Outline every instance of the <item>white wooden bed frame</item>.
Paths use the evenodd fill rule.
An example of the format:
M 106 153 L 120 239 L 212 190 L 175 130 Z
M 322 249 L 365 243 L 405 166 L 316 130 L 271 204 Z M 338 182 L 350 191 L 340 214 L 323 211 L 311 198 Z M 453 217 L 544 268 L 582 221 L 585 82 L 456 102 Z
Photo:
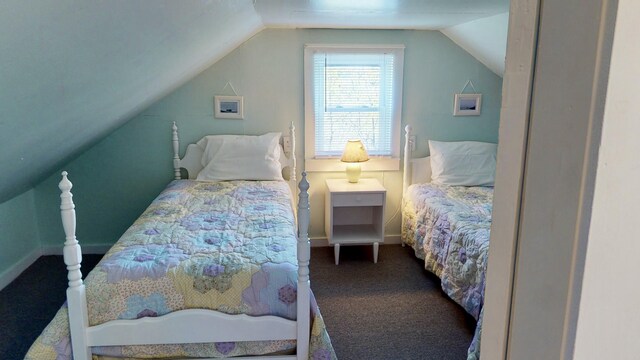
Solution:
M 431 182 L 431 172 L 430 157 L 428 156 L 420 158 L 411 158 L 411 151 L 412 145 L 411 134 L 412 128 L 410 124 L 405 127 L 405 142 L 404 147 L 403 170 L 403 196 L 405 195 L 408 187 L 413 184 Z
M 160 317 L 147 317 L 135 320 L 116 320 L 95 326 L 89 326 L 86 295 L 81 270 L 82 253 L 75 234 L 76 223 L 75 208 L 70 190 L 72 186 L 64 171 L 59 186 L 61 192 L 61 216 L 66 238 L 63 253 L 68 272 L 69 286 L 67 290 L 67 299 L 73 356 L 75 360 L 91 360 L 91 346 L 138 345 L 197 343 L 274 340 L 297 340 L 296 355 L 239 357 L 233 359 L 307 359 L 309 350 L 310 328 L 310 291 L 309 270 L 310 248 L 308 229 L 310 216 L 309 207 L 309 185 L 304 171 L 298 187 L 297 223 L 298 227 L 297 240 L 298 273 L 297 296 L 297 319 L 294 321 L 275 316 L 249 316 L 245 314 L 231 315 L 212 310 L 202 309 L 190 309 L 177 311 Z M 202 167 L 197 152 L 199 148 L 194 144 L 189 145 L 185 157 L 181 160 L 178 154 L 179 146 L 177 128 L 174 122 L 173 129 L 173 138 L 175 178 L 180 179 L 180 168 L 185 167 L 189 173 L 189 178 L 194 178 Z M 293 123 L 289 130 L 291 148 L 288 165 L 290 169 L 290 184 L 295 184 L 295 138 Z
M 403 165 L 403 190 L 402 195 L 404 197 L 409 186 L 414 184 L 431 182 L 431 172 L 430 157 L 428 156 L 420 158 L 411 158 L 412 141 L 411 136 L 412 127 L 408 124 L 405 128 L 405 139 Z M 401 236 L 401 243 L 403 247 L 406 245 Z

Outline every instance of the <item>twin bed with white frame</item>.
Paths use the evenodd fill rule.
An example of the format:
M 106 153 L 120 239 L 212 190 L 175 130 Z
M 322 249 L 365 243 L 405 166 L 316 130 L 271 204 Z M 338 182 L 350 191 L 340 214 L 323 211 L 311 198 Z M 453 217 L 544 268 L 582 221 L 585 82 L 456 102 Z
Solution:
M 441 280 L 442 290 L 477 320 L 476 333 L 468 351 L 468 360 L 479 360 L 479 350 L 486 268 L 488 254 L 493 192 L 492 174 L 495 170 L 495 144 L 475 142 L 461 142 L 439 143 L 442 147 L 452 149 L 448 155 L 443 152 L 435 152 L 436 142 L 430 142 L 431 154 L 427 157 L 410 159 L 410 140 L 411 126 L 406 126 L 406 132 L 403 187 L 402 224 L 402 244 L 411 246 L 417 257 L 425 261 L 425 269 L 437 275 Z M 455 179 L 450 185 L 445 181 L 432 181 L 433 178 L 442 179 L 443 174 Z M 433 156 L 440 157 L 436 162 L 436 167 L 432 168 Z M 461 164 L 467 164 L 472 169 L 468 171 Z M 451 169 L 459 174 L 446 174 Z M 458 185 L 456 181 L 464 182 L 465 186 Z M 442 166 L 439 162 L 450 162 Z
M 283 260 L 272 260 L 281 263 L 268 265 L 279 266 L 285 264 L 290 268 L 297 268 L 297 279 L 288 279 L 289 284 L 276 289 L 275 293 L 280 296 L 280 304 L 271 304 L 272 300 L 266 300 L 275 308 L 293 311 L 289 316 L 267 315 L 255 316 L 255 314 L 238 313 L 234 310 L 225 312 L 191 306 L 187 309 L 164 311 L 167 313 L 156 312 L 156 308 L 146 308 L 136 317 L 120 320 L 114 320 L 90 326 L 90 310 L 88 306 L 87 294 L 80 269 L 82 260 L 81 249 L 75 236 L 76 214 L 71 192 L 72 183 L 67 179 L 67 173 L 63 172 L 60 184 L 61 196 L 61 215 L 66 238 L 64 246 L 64 260 L 68 270 L 69 286 L 67 290 L 68 319 L 73 359 L 78 360 L 92 359 L 92 349 L 115 346 L 131 346 L 140 349 L 150 345 L 189 344 L 193 347 L 206 343 L 216 344 L 214 350 L 225 356 L 234 356 L 243 343 L 252 344 L 259 341 L 280 346 L 282 341 L 295 341 L 295 354 L 290 354 L 292 350 L 289 344 L 289 354 L 274 345 L 273 353 L 263 358 L 272 359 L 307 359 L 310 354 L 310 332 L 313 326 L 316 334 L 320 328 L 328 342 L 327 336 L 322 324 L 313 324 L 311 318 L 315 314 L 310 297 L 309 265 L 310 253 L 308 233 L 309 217 L 309 186 L 304 171 L 298 187 L 300 191 L 297 206 L 297 214 L 292 214 L 297 221 L 297 232 L 293 229 L 287 229 L 286 224 L 274 230 L 277 234 L 291 232 L 297 239 L 297 264 L 293 265 Z M 179 144 L 177 128 L 174 122 L 173 129 L 174 171 L 176 180 L 169 185 L 169 193 L 158 197 L 150 207 L 157 203 L 154 212 L 163 217 L 168 211 L 162 201 L 184 196 L 184 194 L 172 193 L 170 188 L 181 187 L 192 184 L 187 180 L 181 180 L 181 168 L 186 169 L 191 180 L 202 170 L 203 147 L 193 144 L 188 145 L 184 158 L 179 158 Z M 256 281 L 258 275 L 262 275 L 255 265 L 251 274 L 247 275 L 248 279 L 238 280 L 237 272 L 222 280 L 223 272 L 240 265 L 229 262 L 219 265 L 209 265 L 201 270 L 193 286 L 202 286 L 203 282 L 208 286 L 203 290 L 198 287 L 201 293 L 209 292 L 211 287 L 222 286 L 215 294 L 222 298 L 235 289 L 227 284 L 242 281 Z M 289 170 L 289 184 L 294 190 L 296 185 L 295 140 L 293 123 L 289 129 L 289 138 L 282 143 L 290 145 L 290 149 L 284 149 L 289 156 L 287 160 L 283 155 L 279 159 L 283 170 L 286 166 Z M 69 346 L 68 342 L 61 341 L 54 344 L 47 340 L 47 336 L 56 331 L 55 326 L 51 325 L 54 329 L 47 332 L 47 328 L 26 357 L 38 358 L 52 348 L 59 353 L 57 358 L 62 358 L 60 347 Z M 256 241 L 262 241 L 270 250 L 266 256 L 275 259 L 288 251 L 283 244 L 275 241 L 272 235 L 260 235 Z M 205 218 L 203 225 L 221 225 L 222 232 L 233 238 L 240 235 L 226 231 L 229 224 L 243 223 L 244 219 L 225 220 Z M 238 193 L 245 197 L 260 196 L 260 192 L 269 193 L 270 189 L 257 184 L 258 188 L 250 188 L 245 192 L 242 187 L 221 190 Z M 185 259 L 181 251 L 174 246 L 168 248 L 172 255 L 164 260 L 166 276 L 176 276 L 175 269 L 165 263 L 179 256 L 179 260 Z M 241 297 L 247 303 L 253 304 L 252 300 L 270 289 L 268 287 L 241 292 Z M 334 359 L 335 355 L 329 343 L 321 346 L 314 340 L 321 353 Z M 221 246 L 218 238 L 205 238 L 198 246 Z M 134 236 L 149 238 L 162 229 L 152 228 Z M 141 261 L 152 259 L 147 250 L 141 250 L 134 260 Z M 127 283 L 152 281 L 137 275 Z M 144 299 L 157 298 L 156 294 L 147 293 L 134 297 Z M 265 207 L 263 203 L 266 199 L 257 199 L 259 204 L 248 204 L 260 210 Z M 237 248 L 255 246 L 251 243 L 232 242 Z M 260 224 L 261 229 L 276 226 L 268 221 Z M 223 247 L 221 252 L 212 256 L 224 256 L 228 249 Z M 183 220 L 176 227 L 194 225 Z M 227 186 L 221 183 L 210 183 L 206 186 Z M 119 268 L 120 274 L 132 268 Z M 103 271 L 113 268 L 103 264 Z M 237 307 L 246 310 L 248 306 L 243 304 Z M 197 297 L 201 295 L 197 292 L 190 297 Z M 129 301 L 132 295 L 124 305 L 132 306 Z M 117 355 L 130 356 L 117 351 Z M 207 236 L 217 236 L 210 231 Z M 131 266 L 139 265 L 131 260 Z M 160 245 L 153 244 L 147 246 L 160 247 Z M 204 186 L 202 182 L 193 186 Z M 264 303 L 255 307 L 265 307 Z M 269 274 L 276 278 L 275 272 Z M 155 304 L 157 308 L 166 307 Z M 198 261 L 207 261 L 200 257 Z M 249 354 L 253 360 L 255 354 Z M 192 270 L 197 265 L 190 265 Z M 105 295 L 107 302 L 110 295 Z M 276 204 L 275 208 L 284 206 Z M 105 284 L 112 280 L 106 279 Z M 186 185 L 180 182 L 187 181 Z M 136 227 L 137 221 L 132 227 Z M 210 300 L 199 300 L 206 302 Z

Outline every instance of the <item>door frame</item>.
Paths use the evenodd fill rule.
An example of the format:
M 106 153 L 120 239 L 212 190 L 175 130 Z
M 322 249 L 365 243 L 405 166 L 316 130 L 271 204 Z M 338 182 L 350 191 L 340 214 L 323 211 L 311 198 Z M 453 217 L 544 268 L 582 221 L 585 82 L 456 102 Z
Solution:
M 489 254 L 481 349 L 481 359 L 506 359 L 510 358 L 509 337 L 517 325 L 521 336 L 524 324 L 510 324 L 515 313 L 528 312 L 529 320 L 538 315 L 525 308 L 513 309 L 515 291 L 529 286 L 528 282 L 518 283 L 518 261 L 532 255 L 539 256 L 544 253 L 525 254 L 519 251 L 519 242 L 523 234 L 520 226 L 524 221 L 524 194 L 529 178 L 529 188 L 540 188 L 540 179 L 527 172 L 528 149 L 534 142 L 529 133 L 531 122 L 532 100 L 535 85 L 538 91 L 554 91 L 555 83 L 539 72 L 536 86 L 536 54 L 538 49 L 541 14 L 549 14 L 558 7 L 548 6 L 543 13 L 543 0 L 511 0 L 505 74 L 503 80 L 503 95 L 499 134 L 498 165 L 496 174 L 492 228 Z M 599 18 L 596 31 L 579 40 L 584 44 L 594 41 L 595 46 L 586 48 L 583 54 L 594 65 L 578 67 L 564 81 L 583 77 L 591 80 L 589 87 L 592 96 L 572 105 L 588 109 L 586 121 L 579 124 L 584 131 L 584 152 L 572 152 L 570 161 L 583 163 L 580 174 L 566 179 L 562 186 L 579 188 L 578 200 L 564 209 L 576 214 L 573 237 L 559 240 L 570 242 L 572 249 L 570 257 L 562 260 L 570 262 L 559 275 L 568 279 L 565 296 L 562 338 L 554 352 L 564 359 L 573 358 L 592 208 L 607 91 L 618 0 L 596 0 L 586 3 L 574 0 L 564 5 L 563 11 L 570 13 L 573 7 L 588 6 Z M 565 19 L 560 16 L 545 16 L 545 27 L 561 29 Z M 540 100 L 535 108 L 553 107 L 565 97 L 551 97 Z M 553 61 L 571 59 L 572 52 L 557 54 Z M 545 60 L 541 58 L 537 67 L 553 66 L 549 56 Z M 548 53 L 554 45 L 547 34 L 544 46 Z M 561 203 L 563 199 L 552 199 L 546 206 L 552 208 Z M 536 338 L 526 344 L 528 348 L 535 347 Z M 528 225 L 535 228 L 536 217 Z M 584 17 L 580 21 L 595 21 Z M 544 320 L 535 326 L 544 326 Z M 530 164 L 536 163 L 531 155 Z M 573 36 L 582 37 L 574 31 Z M 565 121 L 576 121 L 575 117 Z M 559 5 L 550 1 L 550 5 Z M 538 157 L 538 169 L 541 164 Z
M 526 152 L 535 64 L 540 6 L 540 0 L 511 0 L 508 29 L 506 62 L 502 90 L 502 104 L 499 129 L 498 164 L 496 174 L 490 245 L 487 270 L 481 352 L 481 359 L 506 359 L 511 311 L 514 274 L 516 266 L 516 254 L 526 159 Z

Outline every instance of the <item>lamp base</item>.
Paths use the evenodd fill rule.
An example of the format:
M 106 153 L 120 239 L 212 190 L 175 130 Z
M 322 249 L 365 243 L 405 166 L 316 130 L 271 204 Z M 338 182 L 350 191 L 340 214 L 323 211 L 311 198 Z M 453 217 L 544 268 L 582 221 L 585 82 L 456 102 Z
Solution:
M 359 180 L 361 173 L 361 167 L 359 163 L 347 163 L 346 168 L 346 173 L 348 181 L 348 182 L 353 183 L 357 183 Z

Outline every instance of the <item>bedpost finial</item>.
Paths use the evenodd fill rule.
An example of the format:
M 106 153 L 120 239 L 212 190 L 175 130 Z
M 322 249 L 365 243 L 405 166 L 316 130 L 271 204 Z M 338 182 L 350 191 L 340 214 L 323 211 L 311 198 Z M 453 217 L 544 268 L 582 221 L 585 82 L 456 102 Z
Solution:
M 412 130 L 412 126 L 410 125 L 406 125 L 405 127 L 405 131 L 408 135 Z
M 173 121 L 172 129 L 175 131 L 176 129 L 177 131 L 177 125 L 175 121 Z
M 64 171 L 60 174 L 62 175 L 62 179 L 59 184 L 59 188 L 62 192 L 66 192 L 70 191 L 72 187 L 72 183 L 68 180 L 67 175 L 68 175 L 67 171 Z
M 289 129 L 291 130 L 295 130 L 294 122 L 292 121 L 290 124 L 290 125 Z
M 307 180 L 307 176 L 306 172 L 302 172 L 302 178 L 300 182 L 299 183 L 299 188 L 301 192 L 307 192 L 310 186 L 309 187 L 309 183 Z

